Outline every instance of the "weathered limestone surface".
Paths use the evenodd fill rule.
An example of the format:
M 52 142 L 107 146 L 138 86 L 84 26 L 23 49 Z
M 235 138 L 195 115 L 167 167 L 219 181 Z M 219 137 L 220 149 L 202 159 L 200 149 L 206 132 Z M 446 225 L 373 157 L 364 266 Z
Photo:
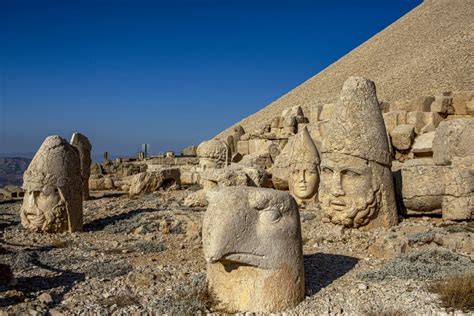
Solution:
M 410 111 L 412 111 L 429 112 L 430 110 L 431 105 L 435 99 L 434 97 L 430 96 L 421 96 L 410 100 L 398 101 L 393 102 L 393 106 L 392 106 L 391 110 Z
M 73 146 L 77 148 L 79 152 L 81 165 L 81 172 L 83 187 L 82 194 L 83 192 L 83 200 L 89 200 L 89 179 L 91 171 L 91 165 L 92 161 L 91 158 L 91 154 L 92 146 L 88 138 L 84 135 L 80 133 L 74 133 L 71 138 L 70 142 Z
M 20 212 L 22 225 L 27 229 L 38 232 L 69 232 L 82 231 L 83 226 L 81 161 L 78 150 L 64 139 L 58 136 L 48 136 L 38 150 L 24 175 L 24 182 L 23 187 L 26 192 Z
M 376 94 L 374 83 L 364 78 L 358 77 L 350 77 L 344 84 L 335 111 L 338 115 L 334 115 L 328 124 L 327 133 L 322 145 L 321 177 L 319 196 L 323 219 L 332 223 L 352 227 L 389 227 L 395 225 L 398 220 L 391 169 L 391 159 L 388 138 Z
M 197 154 L 197 146 L 191 145 L 186 147 L 182 150 L 182 155 L 184 156 L 195 157 Z
M 243 186 L 266 187 L 270 185 L 269 177 L 266 171 L 262 168 L 245 166 L 239 163 L 237 164 L 231 164 L 231 165 L 221 169 L 207 169 L 201 173 L 201 179 L 208 183 L 213 183 L 214 185 L 207 186 L 206 190 L 218 186 Z
M 473 144 L 474 136 L 474 119 L 456 119 L 458 120 L 445 121 L 440 124 L 436 131 L 436 134 L 433 141 L 433 158 L 435 163 L 441 165 L 449 165 L 452 161 L 453 157 L 463 157 L 474 156 L 474 148 Z
M 436 210 L 441 210 L 441 206 L 445 190 L 445 183 L 444 178 L 445 168 L 441 166 L 436 166 L 431 158 L 424 158 L 422 159 L 415 159 L 409 160 L 403 164 L 401 171 L 401 192 L 403 199 L 403 203 L 407 210 L 421 212 L 430 212 Z
M 89 189 L 94 191 L 97 190 L 111 190 L 115 188 L 115 184 L 113 179 L 110 176 L 94 175 L 89 178 Z
M 269 189 L 244 187 L 229 187 L 209 192 L 209 206 L 204 216 L 203 231 L 203 241 L 204 253 L 207 264 L 207 275 L 209 290 L 218 303 L 217 308 L 230 313 L 242 311 L 259 312 L 275 312 L 284 310 L 297 305 L 304 297 L 304 272 L 300 221 L 297 204 L 288 193 Z
M 420 135 L 416 138 L 414 143 L 412 147 L 412 152 L 416 154 L 427 154 L 431 155 L 433 151 L 433 141 L 435 137 L 435 132 L 433 131 L 434 132 L 430 132 Z
M 443 219 L 452 220 L 470 220 L 474 219 L 474 156 L 467 157 L 455 157 L 452 162 L 452 165 L 447 168 L 445 179 L 445 196 L 442 203 L 443 215 Z
M 141 193 L 148 193 L 156 191 L 163 186 L 168 187 L 172 185 L 180 185 L 180 172 L 179 168 L 165 168 L 155 171 L 142 173 L 132 176 L 129 182 L 130 184 L 129 192 L 130 196 L 137 195 Z
M 411 146 L 415 136 L 415 130 L 413 125 L 407 124 L 402 124 L 393 129 L 390 134 L 392 143 L 394 147 L 400 150 L 406 150 L 410 149 Z
M 291 195 L 293 196 L 298 203 L 303 203 L 303 201 L 309 201 L 317 195 L 319 184 L 319 169 L 320 160 L 319 153 L 306 127 L 304 129 L 298 132 L 293 141 L 290 156 L 290 168 L 289 187 Z

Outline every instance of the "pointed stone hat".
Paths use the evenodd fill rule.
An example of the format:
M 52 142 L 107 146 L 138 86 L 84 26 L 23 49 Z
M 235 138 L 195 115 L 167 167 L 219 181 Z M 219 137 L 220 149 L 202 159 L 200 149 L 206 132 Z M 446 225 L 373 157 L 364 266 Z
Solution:
M 377 98 L 375 84 L 370 80 L 360 77 L 349 77 L 344 84 L 334 110 L 334 114 L 327 125 L 327 133 L 322 143 L 322 153 L 340 153 L 376 162 L 380 164 L 390 166 L 391 159 L 387 134 Z
M 291 156 L 290 165 L 296 163 L 310 163 L 314 164 L 319 165 L 320 161 L 319 153 L 316 146 L 309 133 L 306 127 L 305 127 L 297 133 L 293 141 Z

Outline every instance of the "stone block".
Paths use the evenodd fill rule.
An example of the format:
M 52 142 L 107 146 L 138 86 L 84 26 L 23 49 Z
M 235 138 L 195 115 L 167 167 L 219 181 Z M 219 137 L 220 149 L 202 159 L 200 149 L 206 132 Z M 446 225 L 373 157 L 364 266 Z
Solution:
M 433 154 L 434 162 L 439 165 L 447 165 L 451 164 L 453 157 L 463 157 L 474 156 L 474 119 L 458 119 L 456 120 L 444 121 L 439 126 L 436 131 L 433 143 Z
M 417 137 L 412 147 L 412 152 L 416 154 L 431 154 L 433 151 L 433 140 L 435 136 L 435 132 L 427 132 L 429 133 L 422 134 Z
M 410 124 L 414 126 L 416 134 L 421 134 L 424 132 L 433 131 L 439 124 L 443 119 L 438 113 L 428 112 L 422 112 L 416 111 L 418 112 L 408 112 L 406 116 L 406 124 Z
M 243 156 L 249 154 L 249 141 L 247 140 L 241 140 L 237 142 L 237 152 Z
M 447 114 L 454 114 L 453 102 L 453 98 L 449 96 L 437 96 L 434 101 L 431 105 L 431 112 Z
M 474 219 L 474 156 L 460 158 L 456 157 L 453 160 L 452 165 L 446 168 L 448 169 L 445 175 L 445 196 L 442 205 L 442 209 L 443 219 L 450 220 L 470 220 Z
M 404 207 L 409 210 L 419 212 L 429 212 L 441 209 L 444 192 L 444 180 L 443 176 L 445 171 L 445 167 L 435 165 L 432 159 L 428 158 L 424 158 L 422 159 L 414 159 L 406 161 L 401 168 L 401 179 L 398 184 L 401 186 L 401 191 Z
M 383 113 L 383 117 L 385 126 L 388 133 L 389 133 L 397 126 L 401 124 L 406 124 L 406 116 L 407 112 L 405 111 L 392 111 L 387 113 Z
M 425 112 L 429 112 L 432 104 L 435 99 L 434 97 L 430 96 L 421 96 L 423 97 L 419 97 L 409 100 L 400 101 L 394 102 L 392 111 L 393 110 L 410 111 Z
M 452 101 L 452 105 L 454 109 L 455 114 L 462 115 L 470 114 L 468 111 L 468 105 L 469 103 L 474 104 L 474 91 L 461 91 L 457 92 L 453 93 Z
M 403 125 L 399 125 L 390 133 L 391 139 L 393 146 L 399 150 L 406 150 L 410 148 L 414 139 L 415 135 L 414 126 L 409 124 L 401 124 Z

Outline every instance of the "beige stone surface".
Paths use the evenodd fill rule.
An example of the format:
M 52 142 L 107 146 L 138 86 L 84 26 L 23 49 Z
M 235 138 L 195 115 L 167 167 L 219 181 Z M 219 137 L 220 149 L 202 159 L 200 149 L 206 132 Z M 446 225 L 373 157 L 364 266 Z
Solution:
M 407 112 L 406 117 L 406 123 L 409 124 L 414 125 L 416 134 L 422 134 L 426 132 L 434 130 L 433 127 L 436 128 L 440 123 L 444 119 L 438 113 L 430 112 Z
M 415 98 L 410 100 L 398 101 L 393 102 L 392 104 L 391 110 L 413 111 L 428 112 L 430 111 L 431 107 L 431 105 L 435 99 L 434 97 L 430 96 L 419 96 Z
M 446 114 L 454 114 L 453 99 L 452 97 L 448 96 L 437 96 L 435 100 L 431 105 L 431 112 Z
M 242 187 L 230 187 L 209 193 L 209 206 L 204 216 L 203 229 L 203 245 L 204 255 L 207 262 L 207 278 L 210 291 L 217 301 L 217 309 L 230 313 L 242 311 L 255 312 L 278 312 L 295 306 L 304 299 L 304 275 L 301 230 L 298 208 L 293 198 L 287 193 L 269 189 Z
M 387 132 L 389 133 L 399 125 L 407 123 L 406 119 L 407 115 L 407 111 L 390 111 L 392 112 L 383 113 L 384 124 L 385 124 Z
M 349 227 L 364 227 L 369 228 L 393 226 L 398 222 L 394 188 L 391 171 L 391 156 L 389 146 L 388 137 L 375 91 L 375 84 L 371 81 L 361 77 L 351 77 L 345 82 L 334 112 L 339 114 L 332 117 L 328 124 L 327 133 L 322 145 L 321 178 L 319 192 L 319 197 L 323 219 L 332 223 Z
M 44 140 L 24 174 L 23 189 L 26 191 L 22 207 L 20 211 L 22 225 L 27 229 L 37 232 L 68 232 L 83 231 L 82 190 L 81 163 L 78 150 L 64 139 L 59 136 L 49 136 Z
M 463 157 L 474 156 L 474 119 L 458 119 L 456 120 L 444 121 L 438 126 L 433 142 L 433 157 L 436 164 L 443 165 L 449 165 L 452 161 L 453 157 Z
M 415 130 L 413 125 L 407 124 L 402 124 L 393 129 L 390 134 L 391 138 L 392 145 L 399 150 L 405 150 L 410 149 L 411 146 L 415 136 Z
M 412 152 L 416 154 L 431 154 L 433 151 L 433 141 L 435 137 L 435 132 L 433 131 L 417 136 L 412 147 Z
M 447 171 L 445 175 L 445 196 L 442 203 L 442 207 L 443 219 L 450 220 L 474 220 L 474 156 L 460 158 L 456 157 L 454 158 L 451 166 L 447 167 Z
M 442 166 L 436 166 L 431 158 L 425 158 L 423 159 L 412 159 L 404 163 L 401 169 L 401 180 L 399 184 L 401 186 L 401 193 L 403 197 L 403 204 L 409 211 L 426 212 L 430 212 L 436 210 L 441 210 L 441 206 L 445 190 L 445 183 L 444 178 L 445 168 Z
M 92 146 L 88 138 L 84 135 L 76 132 L 72 135 L 70 143 L 78 149 L 80 157 L 81 167 L 81 174 L 83 186 L 82 192 L 83 194 L 83 200 L 89 200 L 89 179 L 91 171 L 91 165 L 92 161 L 91 158 L 91 154 Z
M 290 167 L 288 180 L 290 193 L 300 205 L 305 201 L 313 200 L 317 195 L 319 185 L 320 159 L 319 153 L 306 127 L 294 137 L 290 154 L 289 169 Z
M 180 185 L 180 168 L 164 168 L 157 171 L 149 171 L 137 174 L 131 177 L 129 181 L 130 188 L 129 189 L 129 195 L 134 196 L 143 193 L 149 193 L 154 192 L 163 187 L 163 186 L 168 187 L 172 185 Z
M 472 33 L 474 17 L 474 2 L 467 0 L 455 0 L 451 1 L 425 1 L 389 26 L 368 40 L 316 75 L 256 113 L 238 122 L 248 131 L 255 130 L 267 123 L 284 109 L 299 104 L 304 111 L 316 105 L 335 102 L 345 80 L 352 75 L 364 76 L 376 82 L 379 100 L 391 102 L 406 99 L 411 99 L 426 95 L 440 95 L 446 91 L 456 91 L 471 90 L 474 85 L 474 77 L 471 72 L 474 67 L 472 43 Z M 231 133 L 229 128 L 224 133 Z
M 229 146 L 223 141 L 214 139 L 212 140 L 204 141 L 198 146 L 197 150 L 197 154 L 199 158 L 199 164 L 202 170 L 209 168 L 222 168 L 230 163 L 231 156 L 231 152 Z

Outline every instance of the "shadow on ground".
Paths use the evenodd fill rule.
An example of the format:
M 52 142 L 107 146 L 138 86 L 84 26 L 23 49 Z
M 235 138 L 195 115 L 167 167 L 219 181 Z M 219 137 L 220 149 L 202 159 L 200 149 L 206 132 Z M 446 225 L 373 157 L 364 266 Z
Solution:
M 331 284 L 332 282 L 341 277 L 355 267 L 359 259 L 347 256 L 323 253 L 315 253 L 315 254 L 304 255 L 305 281 L 305 291 L 307 296 L 312 296 L 318 292 L 323 288 Z
M 65 294 L 69 292 L 77 282 L 85 281 L 85 273 L 81 273 L 67 270 L 58 269 L 47 265 L 41 262 L 38 258 L 38 252 L 42 252 L 51 250 L 51 247 L 45 247 L 35 251 L 29 252 L 31 261 L 27 263 L 32 266 L 50 271 L 55 273 L 55 275 L 46 277 L 42 276 L 20 277 L 16 277 L 14 284 L 0 284 L 0 291 L 12 290 L 16 291 L 17 294 L 13 296 L 4 296 L 0 297 L 0 307 L 4 307 L 22 302 L 26 298 L 32 296 L 32 297 L 36 296 L 37 292 L 49 290 L 50 289 L 62 287 L 61 291 L 56 293 L 53 297 L 54 302 L 50 303 L 50 307 L 56 306 L 60 302 L 63 300 Z
M 136 209 L 126 213 L 119 214 L 112 216 L 100 219 L 95 220 L 89 223 L 84 225 L 84 231 L 97 231 L 101 230 L 107 226 L 116 224 L 118 222 L 130 219 L 144 213 L 149 213 L 158 211 L 157 209 L 149 208 L 145 208 L 143 209 Z

